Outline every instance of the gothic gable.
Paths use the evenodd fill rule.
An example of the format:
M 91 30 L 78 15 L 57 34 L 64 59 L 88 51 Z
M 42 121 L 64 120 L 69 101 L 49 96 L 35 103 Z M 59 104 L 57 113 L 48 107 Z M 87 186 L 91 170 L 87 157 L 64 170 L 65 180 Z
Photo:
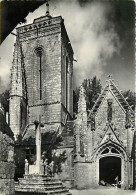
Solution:
M 113 82 L 113 81 L 110 76 L 109 79 L 107 82 L 107 83 L 102 92 L 98 98 L 88 116 L 88 121 L 90 120 L 92 112 L 93 114 L 94 112 L 95 116 L 98 111 L 101 105 L 104 101 L 104 100 L 106 97 L 108 93 L 109 97 L 110 98 L 111 98 L 115 99 L 118 104 L 122 109 L 122 111 L 123 109 L 125 114 L 126 110 L 129 110 L 130 114 L 130 119 L 131 117 L 132 122 L 134 122 L 134 113 L 132 109 L 129 105 L 128 103 L 121 93 L 117 87 Z M 112 95 L 112 97 L 110 97 L 109 93 L 113 94 Z
M 101 94 L 94 105 L 88 116 L 88 122 L 91 126 L 91 130 L 93 131 L 93 142 L 94 148 L 103 143 L 108 139 L 112 139 L 117 143 L 123 145 L 125 148 L 127 145 L 127 128 L 131 128 L 132 130 L 134 123 L 134 113 L 126 100 L 121 93 L 117 88 L 117 87 L 113 82 L 111 78 L 109 78 L 106 85 Z M 130 132 L 131 134 L 131 129 Z
M 120 144 L 120 142 L 117 135 L 116 134 L 114 130 L 112 125 L 110 123 L 107 127 L 106 125 L 106 131 L 103 136 L 101 141 L 100 144 L 101 145 L 108 141 L 109 140 L 111 140 L 115 142 L 116 143 Z

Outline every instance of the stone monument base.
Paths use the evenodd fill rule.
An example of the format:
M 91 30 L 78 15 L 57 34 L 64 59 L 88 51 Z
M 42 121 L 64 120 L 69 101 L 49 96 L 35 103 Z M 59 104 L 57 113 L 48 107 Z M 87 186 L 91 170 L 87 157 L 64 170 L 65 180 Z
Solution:
M 39 194 L 45 195 L 54 194 L 71 195 L 71 193 L 69 191 L 59 179 L 55 179 L 55 178 L 50 176 L 40 175 L 32 174 L 34 175 L 24 175 L 24 178 L 19 178 L 19 180 L 18 184 L 15 185 L 15 189 L 16 195 L 21 195 L 26 194 L 26 195 L 30 194 L 35 195 L 41 195 Z

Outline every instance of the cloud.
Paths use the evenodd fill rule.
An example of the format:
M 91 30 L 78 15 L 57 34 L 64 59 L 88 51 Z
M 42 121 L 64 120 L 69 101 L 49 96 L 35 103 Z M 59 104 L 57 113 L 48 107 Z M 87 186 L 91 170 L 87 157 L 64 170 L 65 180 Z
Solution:
M 0 49 L 0 93 L 4 90 L 6 89 L 4 88 L 9 88 L 10 76 L 10 70 L 12 65 L 13 57 L 13 53 L 15 38 L 13 35 L 9 35 L 3 43 L 1 44 Z
M 121 46 L 121 44 L 117 33 L 115 32 L 114 25 L 108 18 L 109 14 L 112 12 L 112 8 L 108 2 L 94 2 L 86 4 L 85 3 L 83 7 L 79 5 L 78 1 L 74 1 L 74 2 L 69 4 L 65 2 L 60 2 L 57 6 L 56 10 L 60 10 L 61 15 L 64 16 L 66 28 L 72 44 L 78 62 L 74 64 L 74 79 L 75 85 L 79 85 L 83 80 L 85 78 L 91 78 L 94 74 L 101 78 L 103 66 L 109 65 L 105 62 L 112 57 L 114 53 L 119 53 Z
M 81 6 L 77 0 L 71 1 L 63 1 L 50 1 L 50 12 L 52 16 L 56 16 L 60 15 L 64 18 L 64 22 L 76 57 L 77 59 L 77 63 L 74 63 L 74 81 L 75 85 L 79 86 L 81 82 L 82 82 L 84 78 L 90 78 L 94 75 L 96 75 L 100 78 L 103 73 L 103 67 L 108 65 L 107 60 L 111 58 L 115 52 L 117 53 L 120 51 L 121 45 L 118 35 L 115 31 L 114 25 L 108 18 L 109 14 L 111 14 L 112 10 L 110 3 L 106 2 L 96 2 L 86 3 Z M 12 64 L 13 54 L 13 45 L 15 41 L 15 37 L 11 34 L 4 43 L 6 45 L 0 48 L 0 52 L 1 62 L 0 67 L 1 71 L 0 76 L 4 84 L 8 85 L 9 82 L 10 70 Z M 43 5 L 34 12 L 29 14 L 27 18 L 27 23 L 32 23 L 34 18 L 37 18 L 45 14 L 46 10 L 45 5 Z
M 10 72 L 9 65 L 6 61 L 2 60 L 0 63 L 1 63 L 0 70 L 1 68 L 0 75 L 1 81 L 4 88 L 6 87 L 4 86 L 7 86 L 9 82 L 9 76 Z

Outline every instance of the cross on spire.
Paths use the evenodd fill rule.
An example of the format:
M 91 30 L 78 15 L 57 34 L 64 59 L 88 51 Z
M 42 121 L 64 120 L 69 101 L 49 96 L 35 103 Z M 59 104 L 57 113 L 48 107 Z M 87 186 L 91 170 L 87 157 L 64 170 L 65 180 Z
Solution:
M 46 3 L 46 16 L 51 17 L 49 11 L 49 0 L 47 0 Z
M 112 79 L 112 75 L 110 74 L 106 77 L 109 79 L 105 81 L 109 83 L 111 82 L 109 81 L 114 81 L 114 79 Z

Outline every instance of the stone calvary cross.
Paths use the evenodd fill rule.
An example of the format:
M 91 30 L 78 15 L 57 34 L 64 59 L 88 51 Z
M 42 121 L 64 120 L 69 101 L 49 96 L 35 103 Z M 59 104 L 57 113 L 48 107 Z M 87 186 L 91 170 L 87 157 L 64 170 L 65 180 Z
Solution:
M 25 163 L 25 174 L 23 180 L 20 177 L 18 183 L 15 187 L 17 194 L 55 194 L 71 195 L 71 193 L 69 191 L 58 178 L 54 180 L 53 169 L 54 164 L 53 161 L 50 163 L 50 167 L 52 167 L 52 175 L 47 175 L 48 171 L 46 169 L 46 173 L 45 175 L 42 168 L 41 157 L 41 127 L 45 126 L 41 123 L 41 116 L 39 116 L 39 121 L 34 121 L 35 128 L 36 134 L 36 164 L 34 165 L 30 165 L 30 167 L 26 158 Z M 40 184 L 40 188 L 39 186 Z
M 35 167 L 36 165 L 34 172 L 36 174 L 40 174 L 41 172 L 41 127 L 44 127 L 44 124 L 41 123 L 41 117 L 39 114 L 39 121 L 35 120 L 37 121 L 34 121 L 36 134 L 36 163 Z
M 39 114 L 39 121 L 37 120 L 34 121 L 36 134 L 36 164 L 34 165 L 29 165 L 29 174 L 36 174 L 40 175 L 41 173 L 41 127 L 44 127 L 44 124 L 41 123 L 41 117 Z

